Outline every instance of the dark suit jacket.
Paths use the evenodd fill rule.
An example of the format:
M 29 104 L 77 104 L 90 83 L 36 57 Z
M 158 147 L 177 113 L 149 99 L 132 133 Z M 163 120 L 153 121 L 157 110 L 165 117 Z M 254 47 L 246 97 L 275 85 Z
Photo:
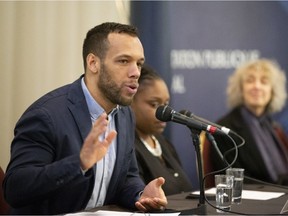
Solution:
M 138 163 L 140 174 L 146 183 L 147 183 L 154 179 L 161 176 L 165 178 L 165 183 L 162 187 L 166 195 L 175 194 L 183 192 L 192 191 L 192 185 L 189 179 L 184 171 L 181 166 L 180 161 L 176 152 L 174 148 L 171 143 L 170 143 L 161 135 L 156 136 L 161 146 L 162 150 L 162 156 L 165 162 L 165 164 L 158 158 L 152 155 L 142 142 L 137 134 L 134 136 L 136 137 L 135 141 L 136 155 Z
M 245 139 L 245 144 L 238 149 L 238 157 L 233 167 L 239 167 L 245 168 L 245 175 L 264 181 L 275 183 L 271 179 L 262 157 L 258 148 L 252 135 L 253 131 L 250 130 L 243 118 L 240 111 L 240 107 L 237 107 L 216 123 L 229 128 L 234 131 Z M 214 135 L 217 142 L 218 146 L 222 153 L 232 148 L 233 146 L 230 140 L 227 139 L 227 137 L 219 136 Z M 215 171 L 225 167 L 225 165 L 220 158 L 213 147 L 211 150 L 210 156 Z M 235 151 L 233 151 L 227 155 L 227 160 L 231 163 L 235 155 Z M 280 127 L 271 120 L 271 123 L 276 131 L 282 131 Z M 232 135 L 232 137 L 239 145 L 239 139 Z M 279 137 L 279 142 L 281 142 L 278 134 L 274 134 Z M 284 138 L 282 141 L 288 142 Z M 283 146 L 286 143 L 282 142 Z
M 13 214 L 59 214 L 83 210 L 86 206 L 91 195 L 93 189 L 95 174 L 92 168 L 83 176 L 80 170 L 80 164 L 79 153 L 83 142 L 91 129 L 91 119 L 82 89 L 80 79 L 73 83 L 55 90 L 47 94 L 38 100 L 28 108 L 18 122 L 15 128 L 15 136 L 11 148 L 11 159 L 7 168 L 6 177 L 4 181 L 5 198 L 13 208 Z M 116 117 L 117 137 L 117 157 L 115 166 L 109 187 L 107 193 L 105 204 L 119 204 L 129 208 L 133 208 L 137 195 L 144 188 L 144 184 L 138 174 L 138 171 L 134 148 L 134 120 L 129 107 L 121 107 Z

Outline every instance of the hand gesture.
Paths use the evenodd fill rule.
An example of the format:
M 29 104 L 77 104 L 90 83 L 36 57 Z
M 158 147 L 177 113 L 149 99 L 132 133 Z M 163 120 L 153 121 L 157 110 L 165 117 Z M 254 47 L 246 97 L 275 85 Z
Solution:
M 166 208 L 167 204 L 167 199 L 164 192 L 162 188 L 162 186 L 165 182 L 165 180 L 162 176 L 158 178 L 153 180 L 145 187 L 143 192 L 140 198 L 135 204 L 136 207 L 141 211 L 146 212 L 148 211 L 163 210 Z
M 116 131 L 110 131 L 108 135 L 105 137 L 103 141 L 100 141 L 99 137 L 104 133 L 106 132 L 108 123 L 107 117 L 107 113 L 103 113 L 95 122 L 90 132 L 86 138 L 83 144 L 82 148 L 80 152 L 80 165 L 82 169 L 83 170 L 87 170 L 91 168 L 92 166 L 104 157 L 113 139 L 116 137 L 117 133 Z

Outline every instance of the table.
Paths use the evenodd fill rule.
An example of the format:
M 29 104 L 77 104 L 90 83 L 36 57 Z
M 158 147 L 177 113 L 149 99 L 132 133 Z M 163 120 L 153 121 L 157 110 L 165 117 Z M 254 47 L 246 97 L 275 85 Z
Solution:
M 285 194 L 280 197 L 264 201 L 260 200 L 254 200 L 242 199 L 242 203 L 238 205 L 232 205 L 231 210 L 235 213 L 224 213 L 227 214 L 244 214 L 271 215 L 275 215 L 280 214 L 281 211 L 288 199 L 288 188 L 280 188 L 275 186 L 252 184 L 250 185 L 244 184 L 244 189 L 247 190 L 263 191 L 270 192 L 284 192 Z M 168 202 L 167 208 L 166 212 L 181 212 L 180 216 L 181 215 L 223 215 L 223 213 L 217 213 L 215 208 L 206 203 L 202 206 L 198 207 L 199 198 L 187 199 L 187 197 L 191 193 L 184 193 L 167 196 Z M 103 210 L 116 211 L 122 211 L 129 212 L 129 210 L 123 208 L 115 205 L 111 205 L 109 206 L 104 206 L 95 208 L 89 211 Z M 215 204 L 214 197 L 213 199 L 209 200 L 214 206 Z
M 272 192 L 283 192 L 286 194 L 280 197 L 268 200 L 254 200 L 242 199 L 242 203 L 238 205 L 232 205 L 231 210 L 232 211 L 239 214 L 256 214 L 261 215 L 268 214 L 266 215 L 276 214 L 280 214 L 281 211 L 288 199 L 288 187 L 285 189 L 272 186 L 262 185 L 244 185 L 244 189 L 247 190 L 263 191 Z M 182 212 L 181 215 L 187 215 L 200 214 L 196 212 L 203 212 L 203 209 L 197 209 L 198 204 L 200 200 L 198 198 L 190 199 L 185 198 L 191 193 L 184 193 L 168 196 L 168 204 L 167 208 Z M 216 209 L 211 206 L 207 203 L 205 203 L 206 210 L 204 213 L 209 215 L 213 214 L 214 215 L 220 215 L 216 211 Z M 214 200 L 208 200 L 215 206 L 215 201 Z

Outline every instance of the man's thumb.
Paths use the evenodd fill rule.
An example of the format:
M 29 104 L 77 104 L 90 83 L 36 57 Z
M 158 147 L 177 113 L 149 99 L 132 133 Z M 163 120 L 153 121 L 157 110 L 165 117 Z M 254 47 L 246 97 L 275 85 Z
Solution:
M 159 177 L 158 179 L 157 177 L 156 185 L 157 187 L 161 187 L 165 182 L 165 179 L 163 177 Z

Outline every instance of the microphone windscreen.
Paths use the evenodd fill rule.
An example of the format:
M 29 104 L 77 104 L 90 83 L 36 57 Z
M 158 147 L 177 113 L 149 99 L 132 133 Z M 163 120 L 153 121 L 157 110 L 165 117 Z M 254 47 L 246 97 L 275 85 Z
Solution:
M 172 113 L 173 109 L 168 106 L 167 105 L 165 106 L 159 106 L 156 111 L 155 115 L 157 119 L 164 122 L 171 121 Z

